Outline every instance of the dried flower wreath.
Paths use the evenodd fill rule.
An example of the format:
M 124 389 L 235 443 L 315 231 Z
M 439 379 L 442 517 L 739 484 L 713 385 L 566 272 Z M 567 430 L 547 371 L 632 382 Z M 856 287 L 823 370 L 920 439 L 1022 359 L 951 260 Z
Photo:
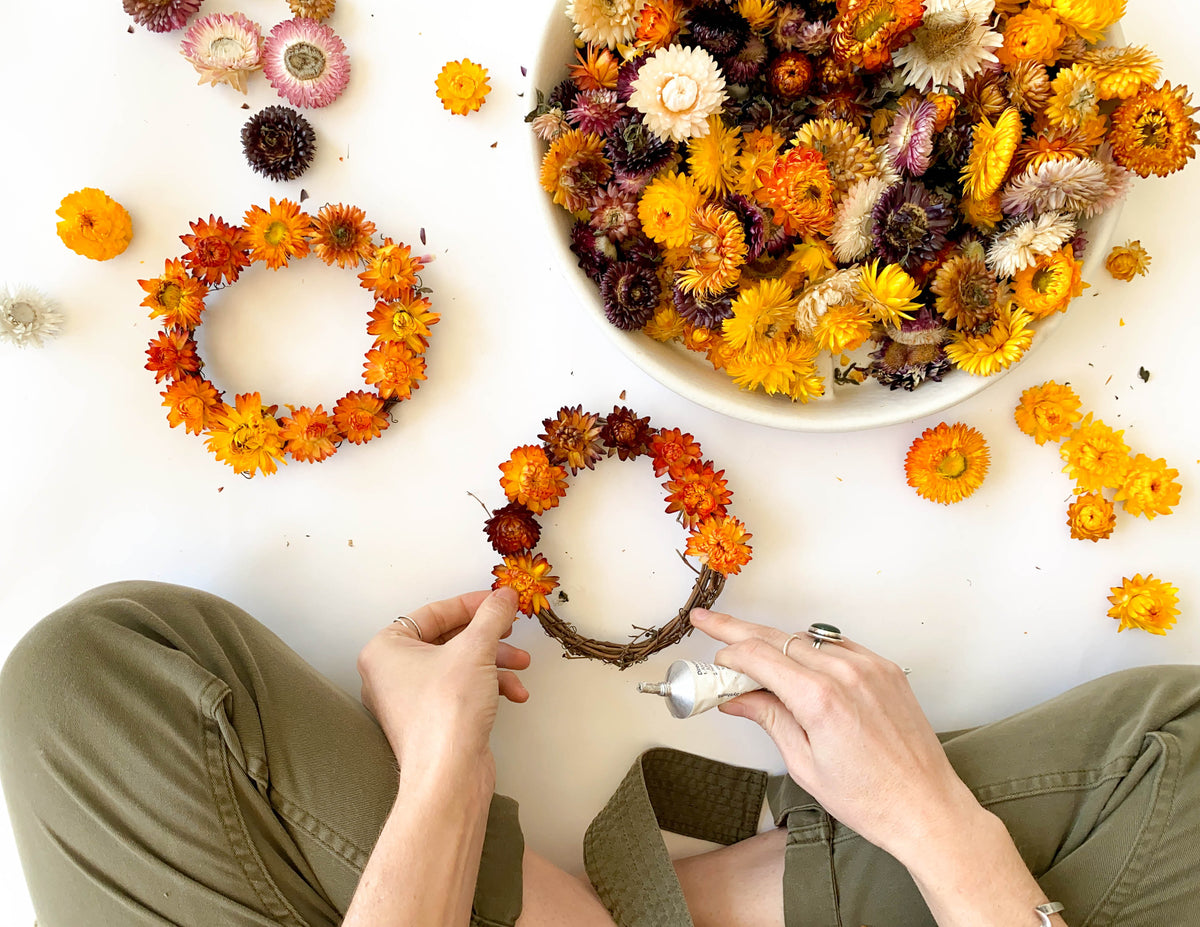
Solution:
M 379 436 L 390 424 L 389 410 L 398 402 L 409 398 L 425 377 L 425 355 L 431 326 L 439 321 L 418 276 L 426 259 L 411 255 L 409 246 L 386 238 L 375 244 L 375 226 L 357 206 L 326 205 L 313 218 L 287 199 L 276 202 L 272 197 L 268 210 L 255 206 L 246 213 L 242 227 L 211 216 L 191 223 L 192 234 L 180 236 L 188 251 L 178 260 L 167 259 L 162 276 L 137 282 L 147 294 L 142 303 L 164 327 L 149 344 L 147 369 L 154 372 L 156 382 L 169 381 L 162 395 L 171 427 L 183 424 L 186 431 L 206 435 L 208 449 L 241 475 L 272 474 L 288 455 L 295 461 L 321 462 L 333 454 L 344 439 L 359 445 Z M 331 266 L 359 269 L 360 284 L 376 299 L 366 330 L 375 340 L 366 354 L 364 378 L 371 391 L 351 390 L 331 409 L 287 406 L 291 415 L 276 418 L 277 405 L 264 405 L 258 392 L 237 395 L 233 408 L 222 401 L 222 392 L 200 374 L 204 365 L 195 340 L 209 291 L 235 283 L 244 268 L 261 261 L 274 271 L 312 253 Z
M 700 446 L 691 435 L 675 429 L 653 429 L 648 421 L 622 405 L 604 417 L 564 405 L 553 418 L 544 419 L 541 444 L 517 447 L 499 469 L 508 504 L 492 512 L 483 529 L 503 562 L 495 568 L 493 588 L 508 586 L 518 593 L 520 611 L 537 617 L 547 634 L 560 642 L 567 658 L 593 658 L 625 669 L 684 638 L 692 629 L 688 612 L 695 607 L 711 607 L 720 595 L 727 576 L 735 574 L 751 559 L 750 537 L 743 523 L 726 512 L 732 497 L 722 471 L 703 458 Z M 665 476 L 667 513 L 675 513 L 689 533 L 685 553 L 702 564 L 687 602 L 668 623 L 654 629 L 637 628 L 627 644 L 584 638 L 551 608 L 547 597 L 558 585 L 558 577 L 550 575 L 551 565 L 535 548 L 542 533 L 536 517 L 559 504 L 567 489 L 567 469 L 573 477 L 582 469 L 593 469 L 598 459 L 615 456 L 622 460 L 651 457 L 656 478 Z

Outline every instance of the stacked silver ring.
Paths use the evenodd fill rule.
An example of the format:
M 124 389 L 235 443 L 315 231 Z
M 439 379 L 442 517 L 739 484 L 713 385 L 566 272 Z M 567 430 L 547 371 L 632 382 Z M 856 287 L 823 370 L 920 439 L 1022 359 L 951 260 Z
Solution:
M 416 635 L 419 640 L 424 641 L 423 635 L 421 629 L 414 620 L 407 616 L 397 616 L 392 623 L 400 623 L 404 626 L 410 628 Z

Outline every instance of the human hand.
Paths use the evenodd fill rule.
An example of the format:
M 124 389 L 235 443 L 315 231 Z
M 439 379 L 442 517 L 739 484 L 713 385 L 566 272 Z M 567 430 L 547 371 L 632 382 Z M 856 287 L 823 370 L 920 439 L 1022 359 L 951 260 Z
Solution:
M 715 662 L 751 676 L 769 689 L 746 694 L 719 707 L 724 713 L 748 718 L 759 724 L 776 743 L 792 778 L 822 804 L 832 816 L 905 863 L 931 835 L 949 832 L 968 818 L 974 820 L 982 809 L 950 765 L 901 668 L 849 639 L 815 648 L 805 634 L 793 642 L 786 657 L 782 648 L 790 635 L 775 628 L 745 622 L 728 615 L 697 609 L 692 612 L 693 625 L 727 646 L 717 652 Z
M 530 654 L 501 641 L 510 634 L 518 599 L 510 589 L 494 592 L 478 591 L 426 605 L 408 614 L 421 630 L 424 642 L 402 623 L 393 623 L 376 634 L 360 652 L 357 663 L 362 682 L 362 702 L 378 721 L 402 766 L 453 754 L 468 763 L 491 764 L 488 741 L 497 711 L 499 694 L 516 703 L 527 701 L 528 692 L 513 671 L 528 668 Z

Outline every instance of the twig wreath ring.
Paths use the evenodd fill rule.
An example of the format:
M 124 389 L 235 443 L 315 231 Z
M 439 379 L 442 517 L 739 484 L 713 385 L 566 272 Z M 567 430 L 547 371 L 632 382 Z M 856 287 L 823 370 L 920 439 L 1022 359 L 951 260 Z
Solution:
M 561 643 L 566 658 L 592 658 L 626 669 L 680 640 L 692 631 L 689 613 L 693 607 L 711 608 L 722 591 L 727 576 L 736 574 L 751 559 L 750 534 L 743 523 L 726 512 L 733 496 L 721 472 L 703 458 L 700 446 L 691 435 L 676 429 L 658 429 L 622 405 L 605 416 L 563 406 L 554 417 L 543 420 L 542 444 L 517 447 L 499 469 L 508 504 L 492 512 L 483 529 L 503 561 L 493 569 L 493 588 L 510 587 L 518 593 L 520 612 L 537 617 L 547 634 Z M 689 533 L 683 558 L 694 557 L 701 565 L 687 601 L 669 621 L 657 628 L 635 628 L 628 644 L 585 638 L 550 607 L 548 596 L 558 585 L 558 577 L 551 575 L 551 564 L 535 549 L 542 533 L 536 517 L 557 506 L 567 490 L 567 470 L 574 476 L 582 469 L 593 469 L 597 460 L 614 456 L 622 460 L 651 457 L 656 478 L 665 476 L 667 514 L 675 514 Z
M 171 428 L 182 424 L 187 432 L 205 436 L 208 450 L 241 475 L 270 474 L 288 459 L 312 463 L 326 460 L 346 441 L 360 445 L 378 436 L 391 424 L 390 410 L 396 403 L 409 398 L 425 377 L 425 355 L 431 326 L 439 321 L 418 276 L 426 259 L 412 256 L 408 246 L 386 237 L 375 243 L 376 227 L 357 206 L 327 205 L 312 217 L 291 201 L 270 199 L 269 208 L 251 207 L 240 227 L 211 216 L 191 223 L 191 234 L 179 236 L 188 250 L 179 260 L 167 259 L 162 276 L 138 282 L 147 295 L 142 303 L 163 326 L 148 347 L 146 368 L 169 385 L 161 394 Z M 361 286 L 372 294 L 374 307 L 368 315 L 367 333 L 374 337 L 362 374 L 369 390 L 351 390 L 330 408 L 287 405 L 290 415 L 276 417 L 277 405 L 264 405 L 259 392 L 238 394 L 232 406 L 225 404 L 222 392 L 201 374 L 204 366 L 195 342 L 209 292 L 235 283 L 244 269 L 260 261 L 274 271 L 313 253 L 328 265 L 357 270 Z

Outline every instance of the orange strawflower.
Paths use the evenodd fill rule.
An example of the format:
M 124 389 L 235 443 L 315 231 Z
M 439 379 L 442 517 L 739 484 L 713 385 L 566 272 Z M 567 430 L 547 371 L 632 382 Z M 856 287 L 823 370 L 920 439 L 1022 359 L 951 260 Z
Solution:
M 377 437 L 391 424 L 384 400 L 375 394 L 362 391 L 351 391 L 336 403 L 333 410 L 333 420 L 338 432 L 353 444 L 362 444 Z
M 414 352 L 421 353 L 427 348 L 432 326 L 440 320 L 440 314 L 430 311 L 430 300 L 410 292 L 394 302 L 379 301 L 369 315 L 368 334 L 375 336 L 377 347 L 383 343 L 396 342 L 405 344 Z
M 834 21 L 831 45 L 833 58 L 837 63 L 857 65 L 868 71 L 878 71 L 891 64 L 891 52 L 910 41 L 913 32 L 922 24 L 925 11 L 921 0 L 839 0 L 837 5 L 838 15 Z
M 1135 627 L 1153 634 L 1162 635 L 1175 624 L 1175 616 L 1179 615 L 1177 588 L 1148 574 L 1143 578 L 1141 574 L 1137 574 L 1131 579 L 1123 577 L 1121 586 L 1111 588 L 1112 595 L 1107 598 L 1112 606 L 1107 614 L 1120 622 L 1118 632 Z
M 148 358 L 145 368 L 155 373 L 155 383 L 160 382 L 164 379 L 173 380 L 198 372 L 202 365 L 198 355 L 196 344 L 188 332 L 175 329 L 160 331 L 146 351 Z
M 554 203 L 574 213 L 584 209 L 592 193 L 607 181 L 612 172 L 610 162 L 603 156 L 604 140 L 595 134 L 585 133 L 578 129 L 571 129 L 554 139 L 542 160 L 540 182 L 543 189 L 552 194 Z
M 990 461 L 990 453 L 983 435 L 977 430 L 962 423 L 948 425 L 943 422 L 933 428 L 927 429 L 910 445 L 905 462 L 907 481 L 923 498 L 942 504 L 956 503 L 969 496 L 981 485 L 987 473 Z
M 579 63 L 570 67 L 569 74 L 581 91 L 608 89 L 616 89 L 618 80 L 620 63 L 608 48 L 596 45 L 588 45 L 586 59 L 577 49 L 576 56 Z
M 1048 381 L 1038 386 L 1028 388 L 1022 393 L 1014 414 L 1015 421 L 1022 432 L 1032 437 L 1040 447 L 1048 440 L 1059 441 L 1071 433 L 1075 422 L 1079 421 L 1081 400 L 1071 387 Z
M 150 318 L 161 318 L 166 326 L 192 330 L 200 323 L 208 288 L 202 283 L 192 278 L 179 260 L 166 260 L 163 274 L 158 278 L 137 281 L 140 287 L 148 294 L 140 304 L 151 309 Z
M 57 224 L 57 234 L 67 247 L 78 254 L 99 261 L 109 260 L 125 251 L 133 236 L 131 217 L 122 205 L 97 188 L 84 188 L 63 198 L 56 213 L 62 219 Z
M 418 283 L 418 275 L 425 265 L 421 258 L 411 256 L 411 249 L 406 244 L 393 242 L 391 238 L 384 238 L 383 242 L 367 261 L 366 269 L 358 275 L 363 287 L 373 291 L 377 299 L 387 301 L 399 299 L 409 295 Z
M 507 586 L 518 593 L 518 608 L 522 613 L 531 616 L 549 608 L 548 594 L 558 586 L 558 577 L 550 575 L 551 565 L 543 555 L 519 553 L 513 556 L 504 557 L 502 564 L 494 568 L 492 572 L 496 579 L 492 585 L 493 590 Z
M 1179 504 L 1181 495 L 1181 486 L 1176 480 L 1180 472 L 1176 469 L 1167 467 L 1164 459 L 1153 460 L 1144 454 L 1137 454 L 1128 468 L 1114 501 L 1123 502 L 1125 510 L 1135 516 L 1142 515 L 1151 520 L 1157 515 L 1171 514 L 1172 507 Z
M 236 395 L 236 408 L 224 407 L 208 430 L 207 446 L 217 459 L 232 466 L 236 473 L 252 476 L 260 470 L 265 476 L 277 471 L 277 462 L 285 462 L 279 423 L 274 416 L 277 406 L 263 407 L 259 392 Z
M 291 257 L 304 258 L 309 252 L 309 243 L 307 239 L 311 229 L 311 217 L 300 210 L 299 205 L 286 199 L 277 202 L 272 196 L 269 201 L 269 209 L 265 210 L 258 206 L 253 206 L 244 216 L 245 241 L 250 250 L 251 261 L 264 261 L 271 270 L 286 267 Z
M 660 477 L 668 473 L 674 479 L 679 478 L 687 466 L 701 459 L 701 448 L 691 434 L 683 433 L 678 429 L 660 429 L 652 438 L 649 451 L 652 456 L 655 476 Z
M 319 404 L 316 408 L 288 406 L 291 415 L 282 419 L 280 437 L 285 444 L 285 450 L 295 460 L 301 462 L 321 462 L 336 452 L 341 437 L 329 413 Z
M 1116 518 L 1113 504 L 1100 493 L 1086 493 L 1078 496 L 1069 506 L 1067 524 L 1069 525 L 1071 538 L 1097 542 L 1101 539 L 1107 539 L 1115 528 Z
M 488 73 L 486 69 L 465 58 L 460 61 L 450 61 L 445 64 L 435 80 L 436 92 L 445 109 L 456 115 L 466 115 L 480 109 L 491 89 L 488 80 Z
M 635 44 L 649 54 L 669 45 L 679 33 L 685 23 L 685 10 L 679 0 L 650 0 L 640 12 L 635 37 Z
M 740 279 L 747 252 L 743 223 L 734 212 L 715 205 L 703 206 L 692 215 L 689 265 L 676 276 L 676 283 L 681 289 L 701 297 L 713 296 L 730 288 Z
M 1142 246 L 1139 240 L 1127 241 L 1124 245 L 1114 246 L 1106 260 L 1105 266 L 1111 276 L 1118 280 L 1128 282 L 1133 280 L 1136 275 L 1146 275 L 1152 258 Z
M 181 242 L 190 249 L 182 258 L 183 264 L 198 279 L 209 286 L 235 282 L 238 278 L 242 269 L 249 266 L 250 259 L 244 230 L 239 226 L 232 226 L 211 215 L 207 221 L 200 219 L 189 224 L 193 234 L 180 236 Z
M 370 259 L 375 249 L 373 239 L 376 229 L 375 223 L 367 220 L 363 211 L 357 207 L 339 204 L 324 206 L 313 220 L 308 233 L 312 252 L 330 267 L 335 263 L 342 268 L 359 266 Z
M 731 515 L 705 518 L 697 524 L 687 539 L 685 553 L 698 559 L 700 563 L 723 575 L 735 575 L 751 560 L 752 547 L 746 543 L 753 535 L 745 530 L 745 524 Z
M 533 444 L 514 448 L 509 461 L 499 465 L 502 475 L 500 482 L 508 499 L 524 505 L 534 514 L 539 514 L 558 505 L 560 498 L 566 494 L 566 470 L 551 463 L 544 449 Z
M 404 342 L 385 342 L 367 352 L 364 377 L 367 384 L 375 388 L 381 398 L 403 400 L 411 398 L 412 390 L 419 388 L 419 381 L 425 380 L 425 360 L 420 354 L 415 352 Z
M 699 462 L 693 461 L 682 468 L 678 476 L 664 484 L 671 493 L 666 497 L 668 514 L 677 513 L 686 526 L 693 527 L 704 519 L 726 514 L 726 507 L 733 497 L 723 477 L 725 470 L 716 471 L 710 461 Z
M 1200 126 L 1191 116 L 1197 109 L 1191 105 L 1191 96 L 1184 84 L 1173 88 L 1168 80 L 1158 90 L 1145 85 L 1132 97 L 1122 102 L 1113 113 L 1107 139 L 1111 145 L 1114 161 L 1144 178 L 1152 174 L 1166 176 L 1182 168 L 1194 155 Z
M 199 435 L 216 421 L 216 417 L 224 411 L 221 395 L 210 381 L 196 376 L 182 376 L 170 383 L 166 391 L 160 393 L 164 400 L 162 405 L 168 408 L 168 421 L 171 428 L 183 424 L 186 432 Z
M 1038 256 L 1035 263 L 1019 270 L 1014 279 L 1014 296 L 1018 305 L 1037 320 L 1058 312 L 1065 312 L 1073 299 L 1081 294 L 1087 285 L 1082 280 L 1082 262 L 1076 261 L 1072 247 L 1068 244 L 1054 252 Z
M 1048 65 L 1056 64 L 1059 51 L 1070 32 L 1053 12 L 1031 7 L 1008 19 L 1004 29 L 1004 45 L 994 53 L 1000 63 L 1008 67 L 1014 66 L 1020 61 L 1036 61 Z
M 1098 491 L 1105 487 L 1118 488 L 1123 483 L 1130 464 L 1128 447 L 1123 440 L 1123 431 L 1115 431 L 1089 413 L 1060 449 L 1060 456 L 1066 463 L 1062 469 L 1076 482 L 1077 492 Z
M 833 183 L 828 166 L 823 156 L 814 149 L 803 146 L 795 146 L 758 171 L 759 188 L 754 192 L 754 197 L 774 211 L 774 218 L 790 235 L 828 235 L 832 229 L 834 216 Z

